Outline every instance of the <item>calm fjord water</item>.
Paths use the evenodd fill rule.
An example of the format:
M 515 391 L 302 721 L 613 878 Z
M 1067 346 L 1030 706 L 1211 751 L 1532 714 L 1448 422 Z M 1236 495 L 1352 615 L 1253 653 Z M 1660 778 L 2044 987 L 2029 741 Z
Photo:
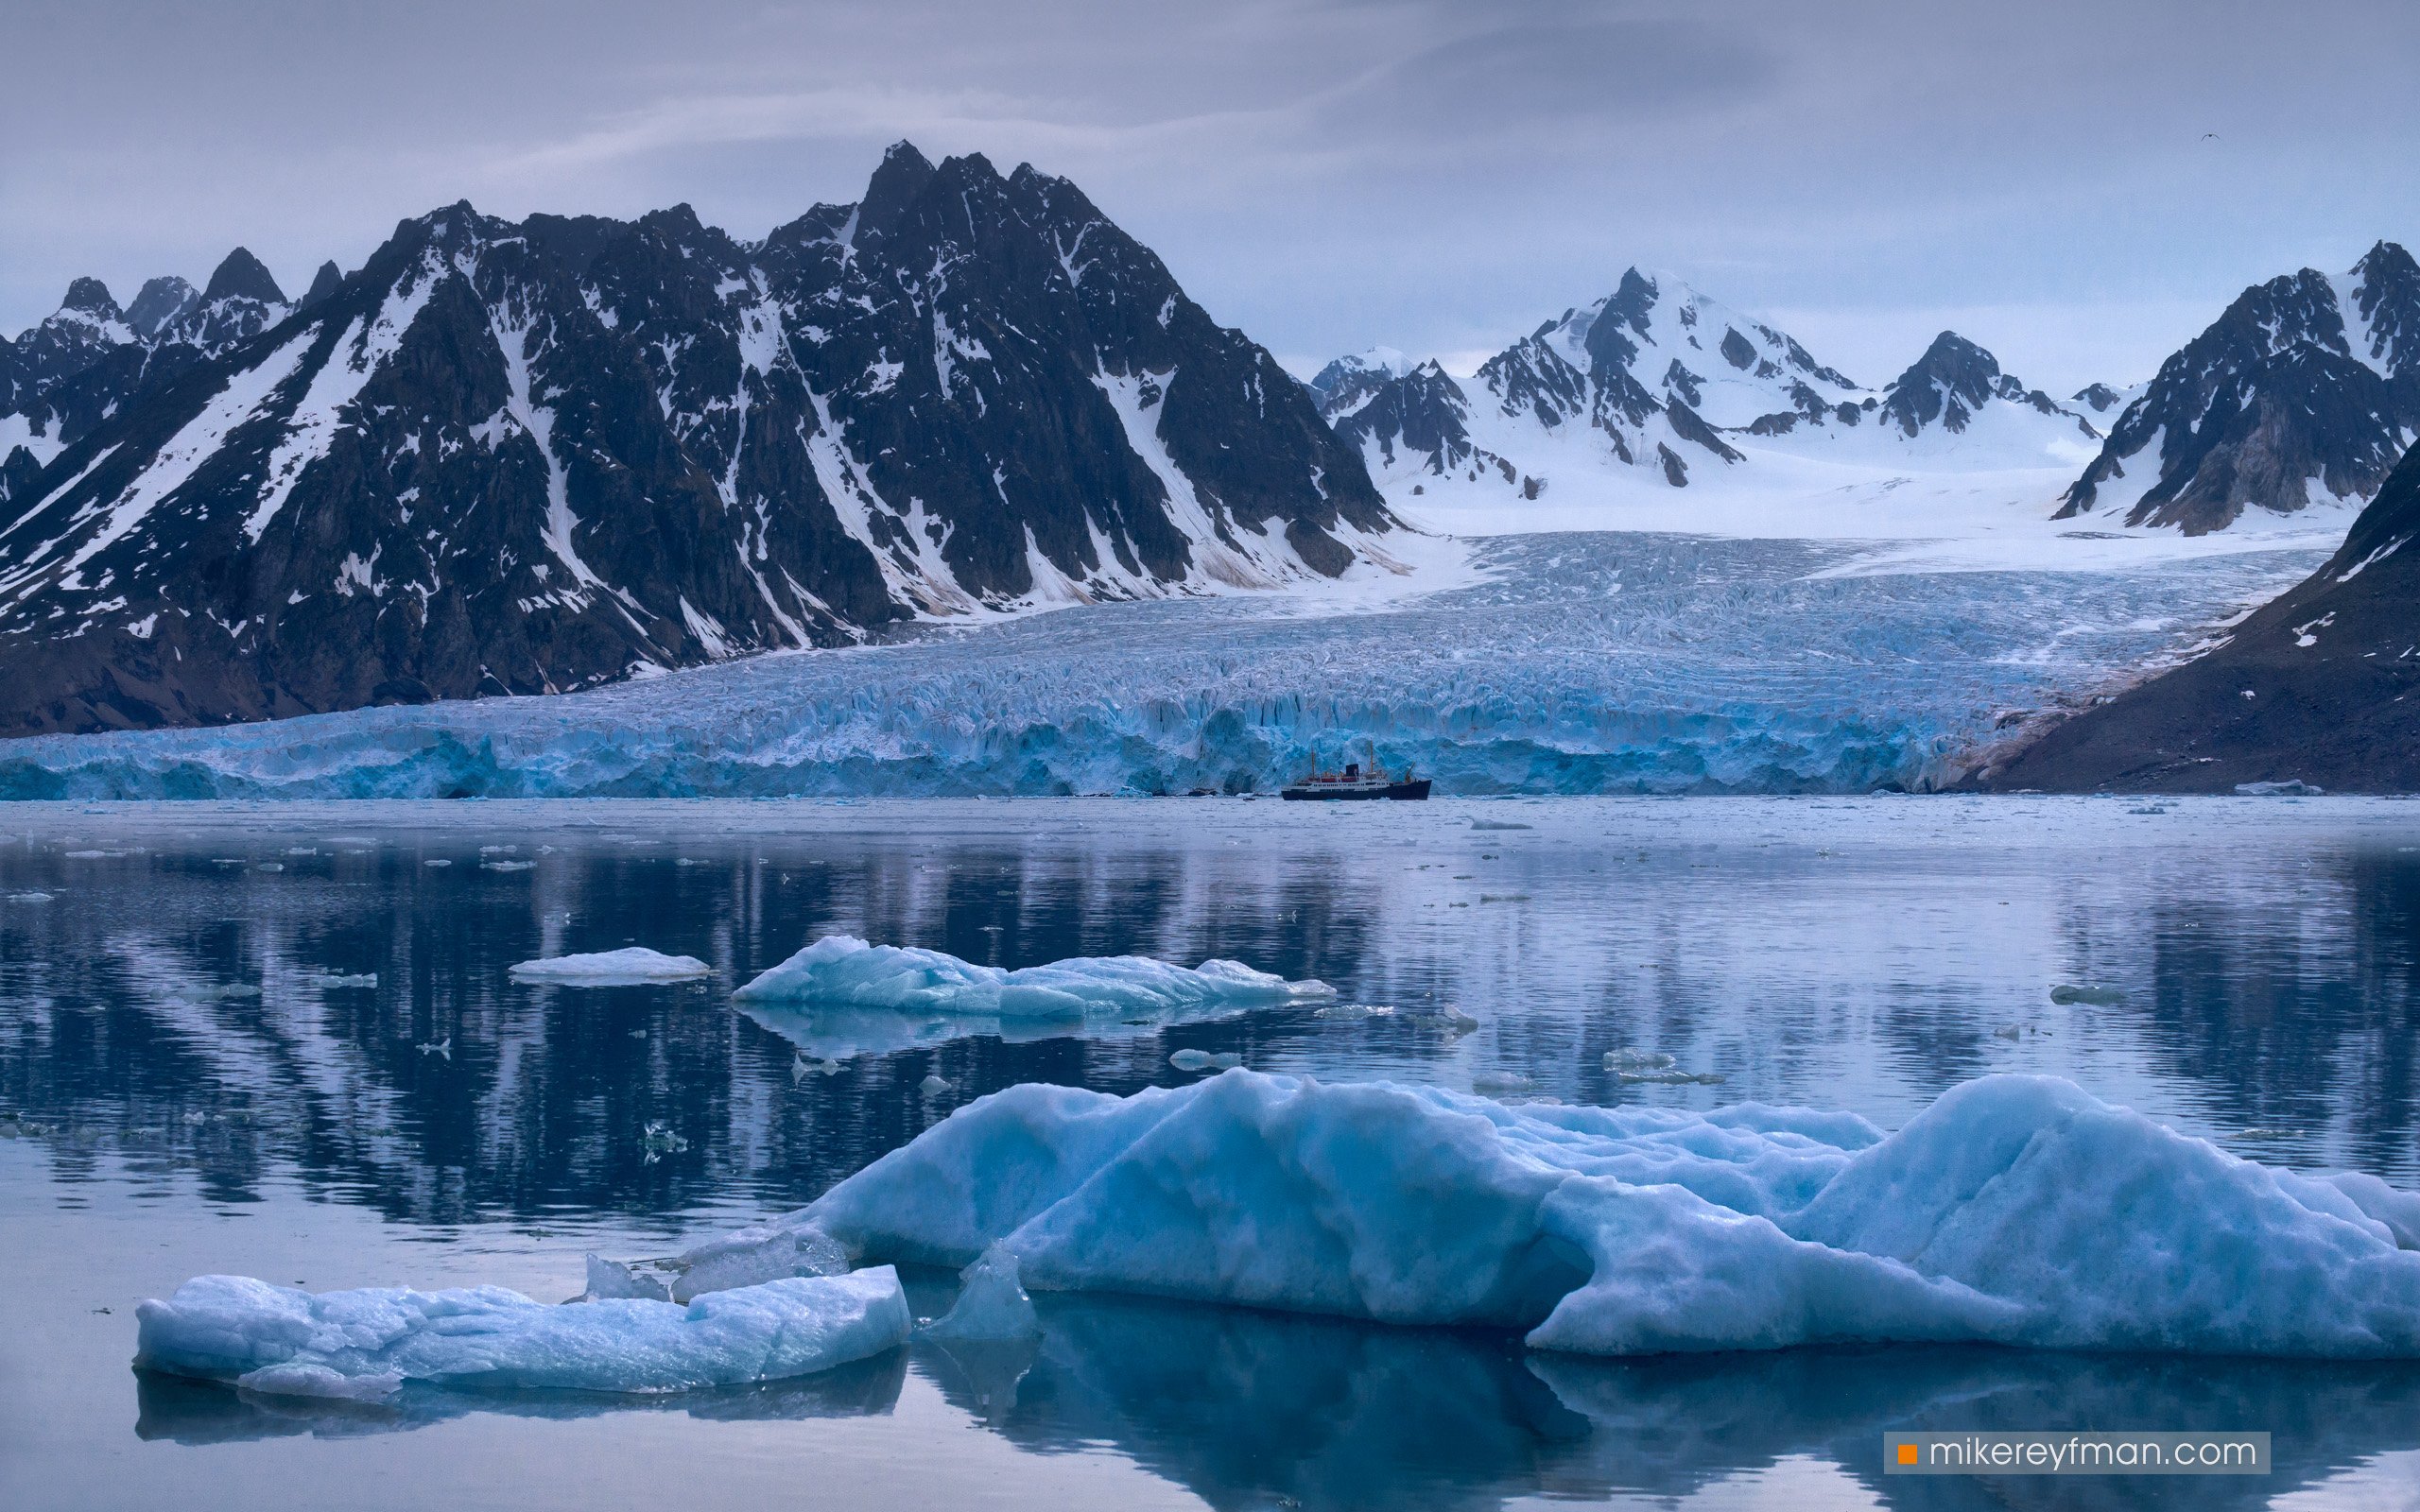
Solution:
M 1512 1074 L 1564 1100 L 1704 1108 L 1748 1099 L 1849 1108 L 1891 1128 L 1951 1084 L 1995 1070 L 2049 1071 L 2256 1160 L 2420 1181 L 2414 1000 L 2420 940 L 2420 805 L 2328 799 L 2119 800 L 1567 799 L 1310 808 L 1242 800 L 16 806 L 0 820 L 0 1217 L 19 1276 L 0 1302 L 0 1503 L 12 1506 L 694 1506 L 764 1498 L 824 1506 L 1471 1506 L 1576 1497 L 1715 1505 L 2062 1506 L 2085 1484 L 1883 1480 L 1877 1452 L 1886 1428 L 2250 1427 L 2274 1432 L 2278 1473 L 2259 1481 L 2100 1482 L 2097 1505 L 2406 1505 L 2420 1469 L 2420 1368 L 2038 1356 L 1997 1350 L 1848 1350 L 1617 1364 L 1523 1353 L 1517 1340 L 1098 1298 L 1044 1297 L 1045 1341 L 1019 1356 L 958 1358 L 932 1345 L 806 1382 L 649 1401 L 411 1395 L 378 1408 L 275 1400 L 132 1374 L 133 1301 L 213 1270 L 313 1286 L 508 1284 L 550 1300 L 579 1291 L 582 1252 L 644 1257 L 802 1203 L 977 1094 L 1036 1078 L 1121 1092 L 1192 1079 L 1167 1063 L 1177 1048 L 1234 1051 L 1258 1070 L 1469 1086 Z M 1207 1023 L 1097 1025 L 1083 1037 L 735 1011 L 730 988 L 834 930 L 1014 967 L 1084 954 L 1235 958 L 1405 1013 L 1359 1017 L 1292 1006 Z M 579 990 L 511 983 L 516 961 L 634 943 L 711 962 L 703 984 Z M 1720 1085 L 1624 1084 L 1603 1061 L 1617 1048 L 1667 1053 Z M 917 1279 L 918 1312 L 946 1305 L 946 1276 Z M 1427 1014 L 1450 1005 L 1481 1025 L 1455 1035 Z

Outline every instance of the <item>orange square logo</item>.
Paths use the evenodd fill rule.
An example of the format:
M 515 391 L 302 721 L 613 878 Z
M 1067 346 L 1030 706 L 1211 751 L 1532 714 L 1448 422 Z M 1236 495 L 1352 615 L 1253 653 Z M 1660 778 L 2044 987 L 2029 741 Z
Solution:
M 1919 1454 L 1918 1446 L 1912 1443 L 1903 1443 L 1897 1446 L 1897 1463 L 1903 1466 L 1913 1466 L 1918 1464 Z

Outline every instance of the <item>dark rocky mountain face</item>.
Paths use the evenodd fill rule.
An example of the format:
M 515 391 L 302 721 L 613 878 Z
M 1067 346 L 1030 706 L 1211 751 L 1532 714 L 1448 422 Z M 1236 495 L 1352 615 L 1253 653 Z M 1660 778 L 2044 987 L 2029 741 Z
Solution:
M 2106 384 L 2093 383 L 2071 396 L 2073 402 L 2083 405 L 2095 414 L 2103 415 L 2121 404 L 2123 397 L 2119 392 Z
M 91 430 L 48 464 L 0 536 L 0 726 L 11 733 L 217 722 L 436 697 L 554 691 L 770 647 L 838 644 L 911 615 L 1280 583 L 1346 571 L 1369 537 L 1394 527 L 1356 454 L 1322 423 L 1310 395 L 1264 351 L 1188 301 L 1157 258 L 1113 225 L 1070 183 L 1023 167 L 1005 179 L 979 156 L 931 163 L 904 144 L 890 153 L 858 205 L 819 207 L 756 244 L 738 243 L 681 207 L 630 222 L 541 216 L 508 224 L 458 205 L 411 221 L 340 286 Z M 233 276 L 187 318 L 225 319 L 270 291 Z
M 2223 528 L 2250 507 L 2289 513 L 2310 505 L 2314 489 L 2347 500 L 2372 496 L 2402 454 L 2406 434 L 2420 427 L 2420 267 L 2400 246 L 2380 242 L 2347 274 L 2342 285 L 2308 267 L 2247 290 L 2210 327 L 2168 360 L 2141 397 L 2114 423 L 2101 453 L 2064 496 L 2060 518 L 2093 512 L 2118 514 L 2130 524 L 2177 525 L 2189 535 Z
M 2332 559 L 2315 575 L 2248 617 L 2222 644 L 2187 662 L 2058 725 L 1978 776 L 1978 784 L 2003 790 L 2228 793 L 2241 784 L 2301 782 L 2328 791 L 2420 793 L 2420 448 L 2395 466 Z
M 2024 404 L 2045 415 L 2071 415 L 2083 436 L 2098 438 L 2099 433 L 2087 422 L 2057 404 L 2039 389 L 2028 390 L 2020 381 L 2003 372 L 1993 354 L 1953 332 L 1942 332 L 1920 359 L 1885 388 L 1878 415 L 1912 438 L 1936 423 L 1950 434 L 1962 434 L 1994 398 Z

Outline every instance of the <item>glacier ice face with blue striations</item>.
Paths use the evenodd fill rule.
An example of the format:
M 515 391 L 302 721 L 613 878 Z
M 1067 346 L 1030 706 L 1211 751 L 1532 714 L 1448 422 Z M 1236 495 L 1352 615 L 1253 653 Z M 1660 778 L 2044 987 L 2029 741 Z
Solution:
M 1271 790 L 1312 767 L 1363 755 L 1435 778 L 1440 794 L 1846 792 L 1936 782 L 2011 713 L 2076 698 L 2308 574 L 2326 549 L 2185 548 L 2143 540 L 2052 542 L 2074 570 L 1956 571 L 1900 560 L 1872 572 L 1873 543 L 1569 533 L 1426 544 L 1443 555 L 1394 595 L 1343 600 L 1278 593 L 1094 606 L 965 629 L 928 629 L 898 644 L 766 656 L 575 695 L 372 709 L 240 727 L 11 740 L 0 746 L 0 798 L 359 798 L 607 796 L 962 796 Z
M 1061 1086 L 1021 1085 L 975 1102 L 768 1230 L 826 1232 L 863 1258 L 963 1265 L 989 1252 L 1013 1257 L 1027 1286 L 1128 1293 L 1416 1324 L 1520 1329 L 1534 1348 L 1606 1355 L 1781 1348 L 1841 1341 L 1962 1341 L 2047 1348 L 2348 1358 L 2420 1358 L 2420 1260 L 2412 1197 L 2365 1177 L 2312 1177 L 2247 1161 L 2048 1077 L 1997 1074 L 1961 1085 L 1890 1135 L 1852 1115 L 1745 1105 L 1709 1113 L 1533 1105 L 1513 1108 L 1455 1092 L 1378 1083 L 1337 1085 L 1236 1071 L 1188 1087 L 1117 1097 Z
M 1332 998 L 1336 993 L 1322 982 L 1292 982 L 1231 960 L 1212 959 L 1189 969 L 1144 956 L 1077 957 L 1014 970 L 981 965 L 932 949 L 875 945 L 848 935 L 830 935 L 817 940 L 733 992 L 735 1001 L 748 1005 L 791 1004 L 917 1014 L 964 1015 L 1010 1020 L 1070 1020 L 1126 1015 L 1177 1016 Z
M 708 1295 L 687 1304 L 624 1297 L 551 1306 L 497 1286 L 422 1292 L 404 1287 L 314 1294 L 239 1276 L 205 1276 L 186 1281 L 170 1299 L 140 1303 L 137 1367 L 222 1381 L 268 1394 L 377 1399 L 411 1383 L 490 1389 L 648 1393 L 788 1379 L 870 1357 L 907 1342 L 912 1324 L 895 1271 L 884 1265 L 842 1276 L 788 1278 Z

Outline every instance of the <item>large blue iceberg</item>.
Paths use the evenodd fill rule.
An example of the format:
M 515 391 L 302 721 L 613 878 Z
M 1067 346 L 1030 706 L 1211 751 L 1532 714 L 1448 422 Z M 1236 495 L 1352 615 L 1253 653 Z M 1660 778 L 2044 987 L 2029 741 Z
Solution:
M 2304 576 L 2323 552 L 2250 551 L 2123 566 L 2140 543 L 2121 541 L 2100 571 L 1842 573 L 1861 549 L 1850 543 L 1575 534 L 1498 540 L 1474 546 L 1480 581 L 1385 604 L 1338 603 L 1270 594 L 1096 606 L 960 631 L 931 629 L 899 644 L 766 656 L 575 695 L 382 708 L 238 727 L 9 741 L 0 752 L 0 799 L 1049 795 L 1270 791 L 1311 768 L 1364 753 L 1434 777 L 1441 794 L 1839 792 L 1934 783 L 2016 713 L 2072 700 L 2193 641 L 2204 626 Z
M 1436 1089 L 1320 1082 L 1236 1071 L 1191 1086 L 1123 1097 L 1055 1086 L 1022 1085 L 977 1101 L 762 1234 L 769 1244 L 814 1231 L 865 1258 L 965 1265 L 988 1252 L 1013 1258 L 1027 1286 L 1185 1298 L 1403 1323 L 1514 1328 L 1538 1349 L 1603 1355 L 1785 1348 L 1828 1342 L 1959 1341 L 2052 1348 L 2346 1358 L 2420 1358 L 2420 1198 L 2365 1177 L 2310 1177 L 2244 1160 L 2051 1078 L 2003 1074 L 1961 1085 L 1889 1136 L 1856 1116 L 1747 1105 L 1709 1113 L 1529 1105 L 1515 1108 Z

